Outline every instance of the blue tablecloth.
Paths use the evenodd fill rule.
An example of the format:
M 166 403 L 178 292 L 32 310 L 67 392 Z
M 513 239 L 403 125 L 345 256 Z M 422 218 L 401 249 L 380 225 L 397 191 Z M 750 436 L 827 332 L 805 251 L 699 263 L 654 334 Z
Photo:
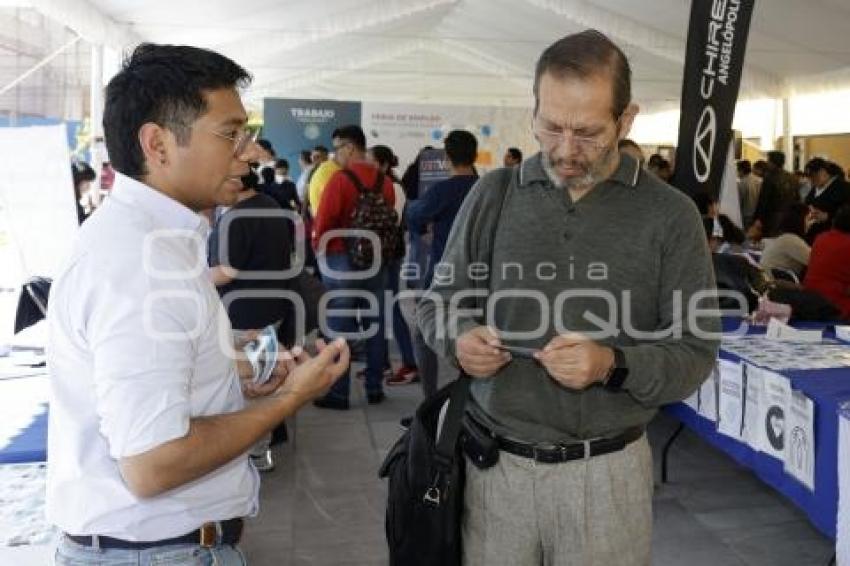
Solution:
M 782 461 L 756 451 L 745 444 L 717 432 L 715 423 L 702 417 L 684 403 L 679 403 L 665 407 L 664 411 L 678 419 L 711 444 L 729 455 L 740 464 L 749 468 L 763 481 L 787 497 L 807 515 L 816 528 L 829 537 L 835 540 L 838 493 L 838 470 L 837 461 L 838 439 L 838 409 L 842 402 L 850 399 L 850 368 L 819 370 L 791 370 L 778 372 L 790 378 L 792 388 L 802 392 L 813 401 L 815 408 L 815 492 L 811 491 L 792 477 L 784 472 Z M 740 361 L 737 356 L 721 350 L 721 358 L 733 361 Z M 752 329 L 751 334 L 763 333 L 763 329 Z M 819 325 L 806 325 L 805 328 L 817 328 Z
M 0 429 L 0 464 L 35 462 L 46 461 L 48 397 L 48 389 L 45 375 L 0 380 L 0 414 L 4 420 Z
M 46 462 L 47 422 L 47 406 L 43 405 L 43 411 L 34 417 L 33 422 L 7 445 L 0 449 L 0 464 L 36 462 Z

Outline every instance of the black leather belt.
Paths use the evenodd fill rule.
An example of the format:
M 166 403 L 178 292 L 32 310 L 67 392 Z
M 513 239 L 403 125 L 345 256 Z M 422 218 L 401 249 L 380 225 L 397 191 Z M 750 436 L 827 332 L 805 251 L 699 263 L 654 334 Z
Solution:
M 184 535 L 172 538 L 155 541 L 129 541 L 103 536 L 81 536 L 65 534 L 68 539 L 80 545 L 88 547 L 98 547 L 104 549 L 140 550 L 157 547 L 182 544 L 195 544 L 205 547 L 211 547 L 217 545 L 235 545 L 239 543 L 243 528 L 243 521 L 240 517 L 229 520 L 205 523 L 202 527 Z
M 638 426 L 626 430 L 623 434 L 609 438 L 604 438 L 583 442 L 578 442 L 545 446 L 522 443 L 494 435 L 500 449 L 512 454 L 531 459 L 541 463 L 559 463 L 611 453 L 621 450 L 631 443 L 640 438 L 644 433 L 644 428 Z

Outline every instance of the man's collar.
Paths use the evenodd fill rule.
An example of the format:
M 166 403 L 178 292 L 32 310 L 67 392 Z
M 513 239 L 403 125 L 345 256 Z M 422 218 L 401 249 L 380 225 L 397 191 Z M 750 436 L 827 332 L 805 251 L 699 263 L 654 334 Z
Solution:
M 611 176 L 604 181 L 615 182 L 632 188 L 636 188 L 640 175 L 640 163 L 628 154 L 621 153 L 618 166 Z M 536 182 L 551 183 L 542 162 L 543 156 L 541 151 L 531 157 L 523 161 L 519 167 L 519 185 L 526 186 Z
M 120 173 L 116 172 L 113 190 L 110 197 L 143 210 L 151 216 L 156 224 L 163 228 L 196 231 L 202 228 L 201 216 L 181 203 L 144 183 Z

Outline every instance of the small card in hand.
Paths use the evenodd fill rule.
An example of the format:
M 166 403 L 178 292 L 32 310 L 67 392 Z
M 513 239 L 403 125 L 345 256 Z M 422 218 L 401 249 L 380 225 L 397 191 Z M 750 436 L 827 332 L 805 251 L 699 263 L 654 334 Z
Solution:
M 247 357 L 253 368 L 253 381 L 255 385 L 261 385 L 267 382 L 270 378 L 276 365 L 278 353 L 278 344 L 276 331 L 274 325 L 269 325 L 260 332 L 255 339 L 250 341 L 244 348 Z

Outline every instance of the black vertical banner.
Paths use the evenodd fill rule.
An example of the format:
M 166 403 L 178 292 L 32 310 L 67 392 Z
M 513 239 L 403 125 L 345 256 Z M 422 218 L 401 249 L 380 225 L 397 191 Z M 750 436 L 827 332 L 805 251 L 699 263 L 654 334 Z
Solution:
M 687 43 L 681 102 L 681 115 L 674 173 L 671 184 L 692 195 L 703 190 L 718 197 L 732 132 L 732 122 L 739 89 L 751 17 L 755 0 L 692 0 Z

